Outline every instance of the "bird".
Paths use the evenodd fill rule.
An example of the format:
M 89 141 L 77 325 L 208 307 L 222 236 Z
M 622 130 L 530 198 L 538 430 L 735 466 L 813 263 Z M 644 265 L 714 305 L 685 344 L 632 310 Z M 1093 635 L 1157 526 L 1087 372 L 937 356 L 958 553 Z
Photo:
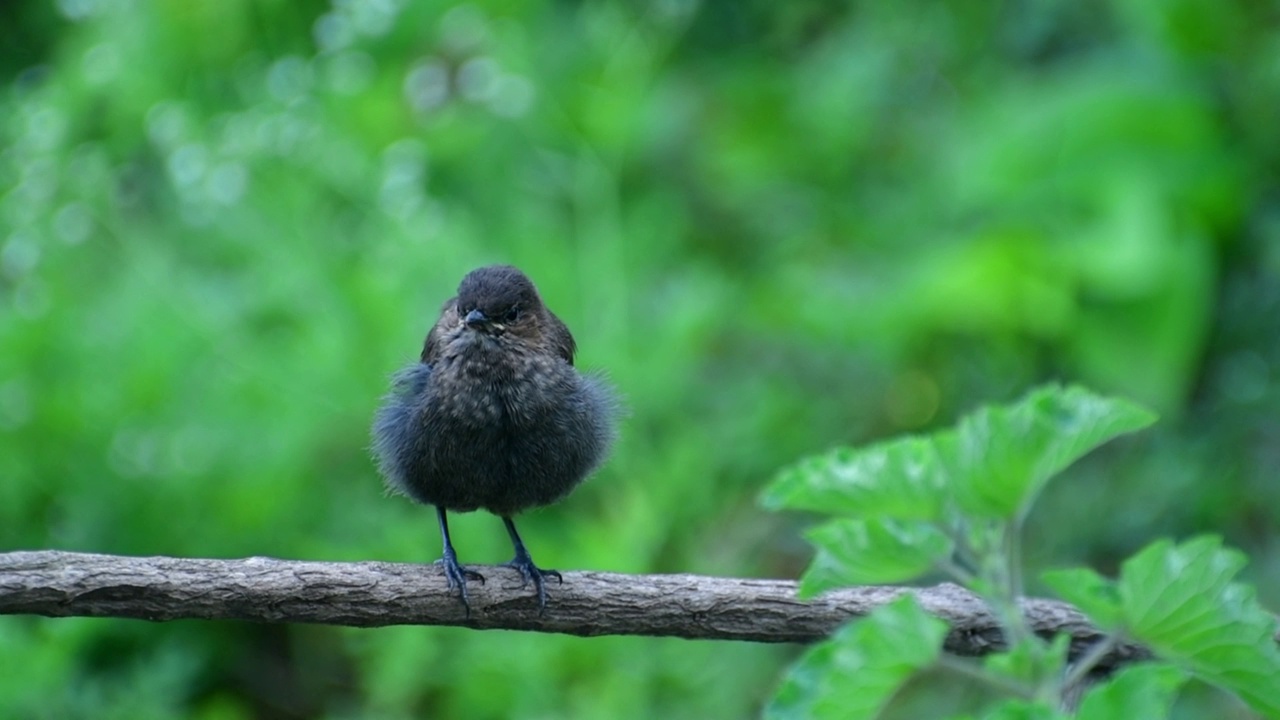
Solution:
M 549 578 L 563 584 L 561 573 L 536 566 L 512 519 L 520 512 L 560 501 L 602 464 L 615 440 L 619 403 L 615 388 L 598 373 L 583 373 L 573 366 L 577 346 L 569 329 L 544 303 L 533 282 L 520 270 L 506 264 L 478 267 L 463 277 L 454 296 L 443 303 L 438 320 L 427 334 L 419 360 L 393 375 L 391 389 L 375 413 L 371 431 L 373 456 L 389 490 L 435 508 L 443 545 L 441 565 L 450 590 L 456 591 L 467 617 L 471 617 L 466 581 L 484 582 L 484 575 L 460 566 L 449 533 L 447 513 L 486 510 L 502 519 L 516 555 L 506 565 L 520 572 L 523 587 L 534 584 L 540 614 L 545 613 Z

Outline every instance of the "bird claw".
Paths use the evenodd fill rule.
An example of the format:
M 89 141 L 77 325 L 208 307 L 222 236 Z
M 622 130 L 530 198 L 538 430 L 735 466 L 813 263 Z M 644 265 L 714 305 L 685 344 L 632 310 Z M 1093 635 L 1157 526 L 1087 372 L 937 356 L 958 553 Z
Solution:
M 553 577 L 560 584 L 564 583 L 561 574 L 555 570 L 538 568 L 533 562 L 527 554 L 523 556 L 519 555 L 505 565 L 519 571 L 522 578 L 521 588 L 526 587 L 531 581 L 536 586 L 540 615 L 545 614 L 546 599 L 545 578 Z
M 441 559 L 435 562 L 442 567 L 450 590 L 458 590 L 460 600 L 464 608 L 465 615 L 468 619 L 470 615 L 470 609 L 466 584 L 466 580 L 475 580 L 484 585 L 485 581 L 484 576 L 477 572 L 463 568 L 458 562 L 454 552 L 446 551 Z

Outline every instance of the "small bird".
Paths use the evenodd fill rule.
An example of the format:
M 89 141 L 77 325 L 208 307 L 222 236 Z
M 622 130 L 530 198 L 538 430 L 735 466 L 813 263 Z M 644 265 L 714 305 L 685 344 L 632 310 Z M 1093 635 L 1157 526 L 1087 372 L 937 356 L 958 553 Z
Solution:
M 439 319 L 426 337 L 420 360 L 395 374 L 392 389 L 377 412 L 372 427 L 372 449 L 389 489 L 435 507 L 443 540 L 442 566 L 450 589 L 456 589 L 468 617 L 467 579 L 484 581 L 483 575 L 460 567 L 449 534 L 446 513 L 484 509 L 502 518 L 516 553 L 509 565 L 536 587 L 540 613 L 546 610 L 546 578 L 564 582 L 557 571 L 536 567 L 511 518 L 523 510 L 560 501 L 602 463 L 614 439 L 618 405 L 613 389 L 599 376 L 579 372 L 573 365 L 576 344 L 568 328 L 543 302 L 533 283 L 517 268 L 499 265 L 479 268 L 464 276 L 454 297 L 444 303 Z

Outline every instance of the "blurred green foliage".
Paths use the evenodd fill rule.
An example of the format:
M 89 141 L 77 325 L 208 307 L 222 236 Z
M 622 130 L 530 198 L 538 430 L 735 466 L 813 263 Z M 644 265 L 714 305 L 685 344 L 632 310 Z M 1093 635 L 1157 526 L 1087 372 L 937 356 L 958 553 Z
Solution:
M 1008 647 L 986 651 L 980 660 L 940 654 L 947 627 L 908 595 L 883 606 L 818 643 L 789 668 L 785 680 L 765 712 L 768 718 L 871 720 L 886 717 L 899 690 L 923 670 L 944 669 L 992 691 L 990 700 L 962 717 L 1100 720 L 1104 718 L 1168 718 L 1181 686 L 1193 677 L 1225 690 L 1268 718 L 1280 718 L 1280 622 L 1257 603 L 1254 588 L 1232 581 L 1246 563 L 1240 552 L 1223 548 L 1219 537 L 1206 534 L 1178 545 L 1166 539 L 1151 544 L 1123 562 L 1120 578 L 1113 582 L 1084 567 L 1041 573 L 1041 580 L 1105 631 L 1105 638 L 1074 655 L 1071 636 L 1039 637 L 1023 613 L 1022 522 L 1051 479 L 1100 445 L 1156 422 L 1154 414 L 1125 400 L 1100 396 L 1078 387 L 1046 385 L 1009 406 L 985 406 L 949 428 L 855 449 L 846 448 L 807 458 L 783 471 L 761 496 L 769 508 L 810 510 L 828 517 L 807 535 L 817 554 L 801 580 L 799 595 L 807 598 L 834 588 L 910 580 L 937 573 L 979 596 L 992 611 Z M 1155 665 L 1136 666 L 1083 683 L 1122 639 L 1149 648 Z M 956 709 L 937 704 L 927 716 L 960 719 Z
M 118 553 L 429 561 L 439 552 L 430 511 L 383 495 L 365 450 L 368 419 L 391 371 L 414 356 L 438 306 L 467 269 L 492 261 L 522 266 L 580 340 L 580 365 L 607 369 L 632 409 L 613 461 L 568 501 L 521 521 L 533 553 L 550 567 L 794 577 L 808 560 L 794 522 L 758 511 L 752 501 L 773 470 L 809 452 L 945 424 L 980 401 L 1006 400 L 1040 379 L 1059 377 L 1144 401 L 1169 419 L 1146 439 L 1097 455 L 1052 488 L 1029 520 L 1031 562 L 1089 563 L 1105 571 L 1155 535 L 1215 531 L 1246 551 L 1264 605 L 1280 593 L 1276 535 L 1280 458 L 1280 133 L 1280 37 L 1274 5 L 1206 0 L 973 3 L 479 2 L 454 6 L 398 0 L 272 1 L 62 0 L 0 6 L 0 439 L 0 549 L 51 547 Z M 0 618 L 0 714 L 16 717 L 743 717 L 757 712 L 796 649 L 636 638 L 579 638 L 427 628 L 380 630 Z M 496 519 L 472 514 L 452 524 L 459 551 L 468 563 L 507 560 L 506 541 Z

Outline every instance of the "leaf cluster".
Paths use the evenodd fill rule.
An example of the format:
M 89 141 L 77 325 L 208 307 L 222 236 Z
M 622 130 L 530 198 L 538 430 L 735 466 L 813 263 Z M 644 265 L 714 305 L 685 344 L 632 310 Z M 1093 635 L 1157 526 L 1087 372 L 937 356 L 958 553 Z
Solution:
M 924 612 L 909 594 L 812 648 L 791 670 L 767 711 L 774 718 L 876 718 L 911 677 L 938 663 L 981 679 L 999 692 L 980 718 L 1067 718 L 1070 694 L 1117 639 L 1124 638 L 1152 648 L 1155 661 L 1125 668 L 1087 691 L 1075 712 L 1080 719 L 1167 717 L 1180 688 L 1192 677 L 1227 690 L 1267 717 L 1280 717 L 1280 652 L 1275 644 L 1276 620 L 1259 606 L 1251 588 L 1232 580 L 1244 564 L 1244 556 L 1206 535 L 1179 544 L 1161 539 L 1129 559 L 1114 582 L 1084 568 L 1047 572 L 1042 579 L 1109 634 L 1082 657 L 1069 657 L 1067 638 L 1045 639 L 1029 631 L 1016 604 L 1022 592 L 1019 546 L 1022 521 L 1047 482 L 1079 458 L 1107 441 L 1150 425 L 1155 415 L 1127 401 L 1099 396 L 1078 387 L 1049 386 L 1035 390 L 1013 405 L 980 409 L 951 428 L 927 436 L 896 439 L 861 450 L 840 449 L 805 460 L 781 473 L 762 497 L 767 507 L 808 510 L 832 516 L 806 534 L 818 553 L 802 579 L 802 596 L 850 585 L 909 581 L 931 572 L 944 572 L 984 597 L 1001 619 L 1008 647 L 977 665 L 939 655 L 947 625 Z

